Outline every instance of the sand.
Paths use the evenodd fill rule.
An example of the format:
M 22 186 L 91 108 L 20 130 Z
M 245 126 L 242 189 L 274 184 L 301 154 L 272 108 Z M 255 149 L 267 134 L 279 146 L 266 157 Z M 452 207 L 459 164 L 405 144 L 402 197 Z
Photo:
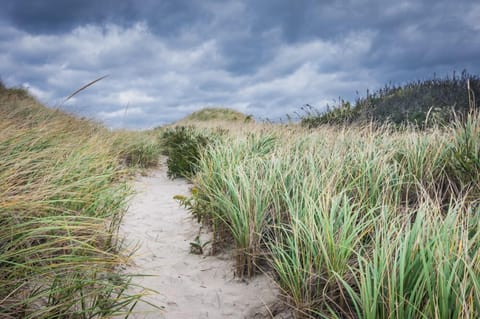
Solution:
M 137 179 L 135 183 L 136 194 L 131 201 L 121 227 L 121 232 L 129 245 L 140 245 L 133 258 L 134 266 L 128 267 L 127 272 L 145 274 L 149 277 L 135 277 L 134 282 L 159 293 L 150 295 L 144 299 L 155 304 L 163 310 L 158 310 L 144 303 L 139 303 L 130 319 L 151 318 L 271 318 L 270 312 L 267 308 L 276 303 L 278 292 L 273 282 L 265 274 L 248 281 L 234 279 L 233 262 L 230 255 L 216 256 L 197 255 L 190 252 L 190 242 L 194 241 L 199 233 L 200 226 L 187 210 L 181 207 L 177 201 L 172 198 L 176 195 L 188 195 L 190 185 L 183 179 L 171 180 L 167 178 L 165 165 L 158 169 Z M 204 233 L 201 237 L 202 242 L 208 241 L 211 235 Z

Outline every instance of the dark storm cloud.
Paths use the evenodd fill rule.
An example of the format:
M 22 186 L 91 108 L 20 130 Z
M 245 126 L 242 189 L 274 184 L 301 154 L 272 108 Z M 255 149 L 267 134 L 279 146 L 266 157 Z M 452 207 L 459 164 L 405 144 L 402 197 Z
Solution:
M 474 73 L 479 72 L 480 40 L 479 36 L 480 5 L 473 1 L 318 1 L 314 0 L 236 1 L 191 1 L 183 0 L 157 1 L 41 0 L 31 1 L 3 0 L 0 15 L 0 76 L 9 85 L 23 85 L 42 100 L 55 106 L 77 88 L 102 75 L 111 75 L 61 106 L 70 111 L 98 118 L 113 127 L 150 127 L 176 119 L 203 106 L 228 106 L 261 117 L 275 118 L 293 112 L 306 103 L 321 107 L 340 96 L 353 100 L 355 93 L 377 88 L 388 82 L 396 83 L 459 71 L 465 68 Z
M 104 24 L 111 23 L 126 26 L 145 20 L 161 34 L 174 36 L 184 26 L 205 18 L 199 7 L 195 5 L 195 1 L 184 0 L 168 1 L 145 0 L 141 1 L 129 0 L 41 0 L 30 1 L 2 0 L 3 9 L 0 16 L 14 26 L 30 33 L 46 33 L 55 34 L 68 32 L 80 25 L 89 24 Z
M 478 7 L 474 1 L 325 1 L 265 1 L 258 5 L 253 21 L 253 29 L 259 31 L 278 26 L 282 40 L 288 43 L 295 43 L 317 39 L 336 41 L 354 31 L 373 31 L 376 35 L 373 39 L 371 54 L 362 62 L 376 65 L 389 64 L 399 67 L 407 67 L 416 63 L 428 63 L 434 65 L 440 63 L 450 63 L 456 60 L 458 55 L 468 55 L 470 63 L 478 49 L 479 41 L 476 35 L 475 22 L 467 20 L 472 11 L 472 7 Z
M 69 31 L 79 24 L 92 23 L 116 22 L 128 21 L 128 16 L 131 8 L 129 2 L 106 0 L 108 1 L 74 0 L 64 1 L 64 0 L 30 1 L 4 0 L 2 3 L 3 9 L 0 15 L 14 26 L 20 29 L 33 33 L 60 33 Z

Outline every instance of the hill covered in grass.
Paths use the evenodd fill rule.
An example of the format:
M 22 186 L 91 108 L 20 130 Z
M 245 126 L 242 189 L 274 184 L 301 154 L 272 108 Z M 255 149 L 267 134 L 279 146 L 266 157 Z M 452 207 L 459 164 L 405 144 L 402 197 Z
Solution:
M 128 262 L 127 254 L 120 246 L 117 231 L 126 206 L 126 199 L 130 192 L 126 177 L 134 168 L 155 165 L 159 152 L 156 140 L 147 134 L 123 132 L 112 132 L 95 122 L 85 119 L 81 119 L 56 109 L 47 108 L 39 103 L 23 89 L 10 89 L 0 84 L 0 318 L 102 318 L 125 311 L 135 303 L 139 296 L 125 294 L 130 278 L 119 273 L 119 267 Z
M 372 93 L 368 92 L 366 97 L 358 98 L 354 104 L 340 99 L 338 105 L 328 107 L 326 111 L 319 111 L 311 107 L 304 108 L 305 114 L 301 121 L 304 126 L 311 127 L 316 127 L 323 124 L 337 124 L 364 123 L 372 121 L 379 123 L 414 124 L 422 127 L 452 122 L 458 116 L 464 116 L 471 109 L 480 106 L 480 77 L 464 72 L 460 76 L 453 73 L 452 77 L 438 78 L 409 82 L 402 85 L 389 84 Z
M 205 108 L 198 111 L 192 113 L 176 123 L 180 124 L 185 123 L 199 122 L 220 121 L 245 122 L 248 122 L 253 120 L 251 115 L 246 115 L 242 113 L 229 108 Z

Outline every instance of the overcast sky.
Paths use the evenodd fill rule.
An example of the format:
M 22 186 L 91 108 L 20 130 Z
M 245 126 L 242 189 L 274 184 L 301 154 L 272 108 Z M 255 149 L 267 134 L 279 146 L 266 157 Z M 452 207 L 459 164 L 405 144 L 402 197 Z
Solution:
M 480 65 L 480 1 L 450 0 L 415 1 L 389 0 L 368 1 L 248 0 L 242 1 L 182 0 L 0 0 L 0 77 L 7 86 L 24 86 L 41 101 L 50 106 L 59 106 L 68 111 L 98 119 L 111 128 L 149 128 L 176 120 L 191 112 L 207 106 L 230 107 L 258 118 L 274 120 L 294 112 L 307 103 L 320 108 L 340 97 L 354 101 L 357 94 L 364 95 L 367 89 L 374 90 L 389 82 L 398 83 L 432 77 L 434 73 L 443 76 L 467 69 L 470 73 L 478 74 Z M 81 86 L 103 75 L 109 76 L 62 104 L 62 100 Z

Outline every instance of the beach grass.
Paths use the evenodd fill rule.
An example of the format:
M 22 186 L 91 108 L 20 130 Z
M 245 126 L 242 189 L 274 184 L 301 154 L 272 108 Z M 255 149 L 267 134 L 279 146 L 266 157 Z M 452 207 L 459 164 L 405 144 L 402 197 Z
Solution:
M 115 133 L 90 120 L 76 118 L 59 110 L 46 108 L 37 102 L 22 89 L 8 89 L 2 86 L 0 93 L 0 311 L 1 318 L 105 318 L 115 315 L 127 314 L 141 296 L 127 292 L 130 285 L 130 276 L 122 273 L 121 268 L 129 262 L 129 252 L 122 247 L 118 229 L 125 210 L 127 197 L 132 193 L 127 178 L 132 172 L 131 167 L 144 167 L 155 164 L 152 148 L 154 138 L 133 133 Z
M 240 277 L 250 277 L 260 272 L 269 272 L 283 293 L 285 302 L 295 309 L 297 317 L 332 318 L 474 318 L 480 316 L 479 220 L 480 216 L 480 117 L 472 112 L 464 118 L 445 126 L 422 130 L 412 127 L 397 128 L 387 125 L 369 124 L 362 126 L 323 126 L 310 130 L 292 126 L 272 128 L 260 125 L 256 130 L 236 131 L 223 135 L 201 153 L 192 197 L 187 201 L 192 212 L 214 230 L 217 244 L 221 246 L 228 242 L 234 246 L 236 265 L 235 274 Z

